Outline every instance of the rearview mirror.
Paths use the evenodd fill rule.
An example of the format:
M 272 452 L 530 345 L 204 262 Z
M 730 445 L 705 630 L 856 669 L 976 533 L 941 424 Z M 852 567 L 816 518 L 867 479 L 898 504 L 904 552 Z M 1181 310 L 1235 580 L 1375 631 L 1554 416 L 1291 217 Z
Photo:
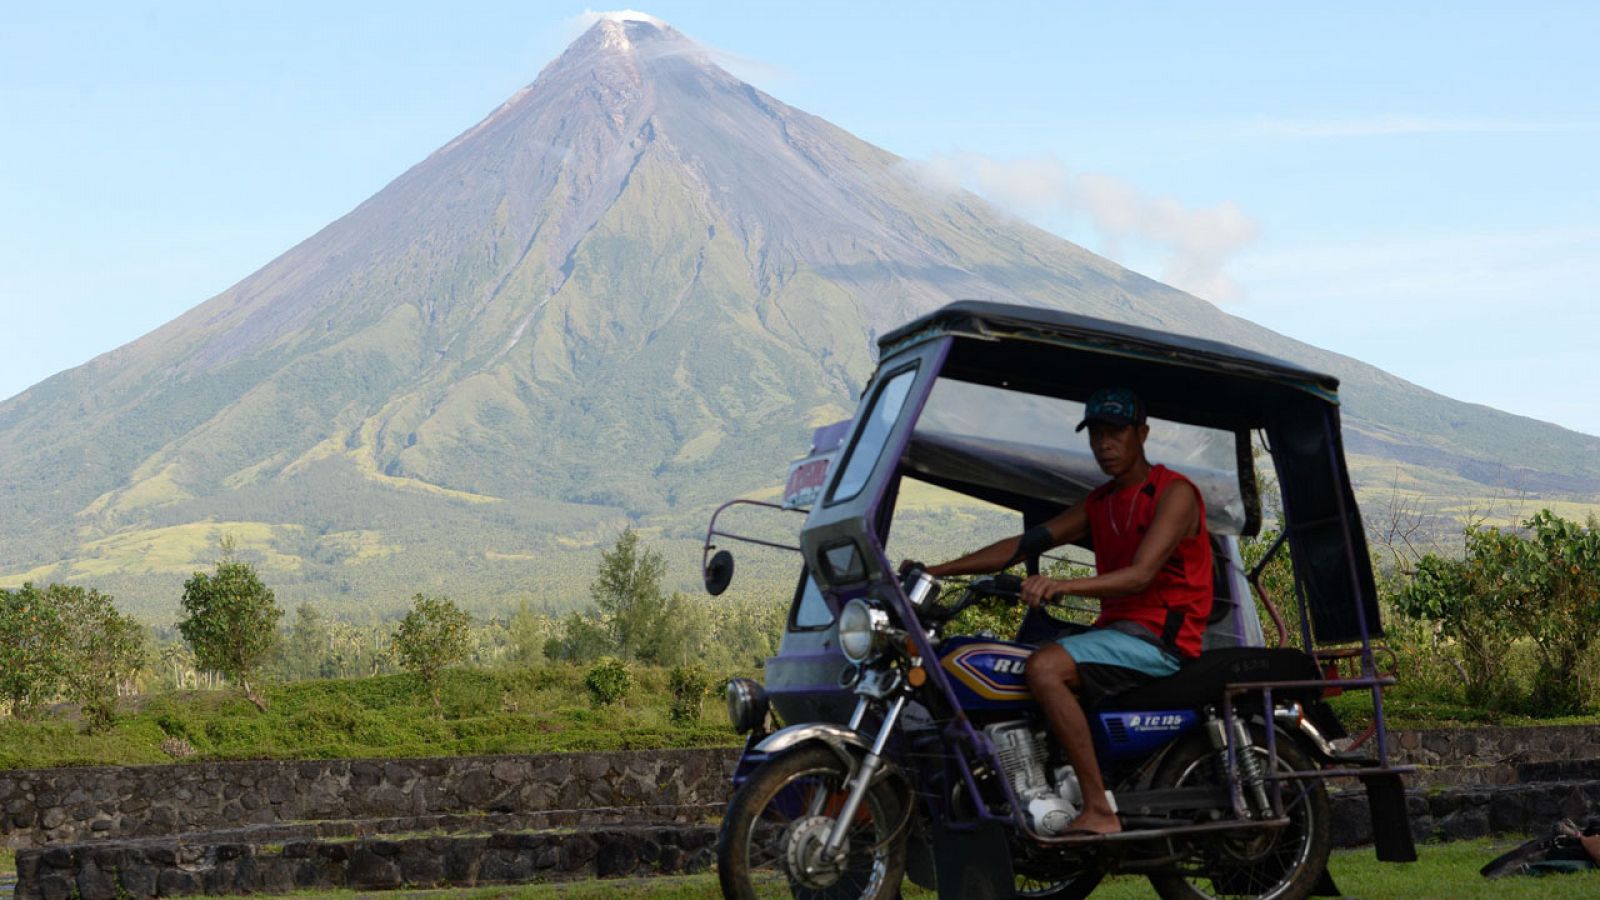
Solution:
M 731 582 L 734 571 L 734 560 L 732 555 L 727 549 L 716 551 L 706 566 L 703 574 L 705 587 L 710 596 L 719 596 L 725 591 Z

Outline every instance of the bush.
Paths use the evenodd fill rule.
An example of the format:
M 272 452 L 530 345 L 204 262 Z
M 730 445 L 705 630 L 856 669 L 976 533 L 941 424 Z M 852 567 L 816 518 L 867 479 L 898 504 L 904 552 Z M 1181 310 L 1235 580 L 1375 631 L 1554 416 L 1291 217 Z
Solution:
M 674 724 L 689 725 L 698 723 L 702 715 L 703 701 L 711 685 L 710 674 L 702 667 L 695 664 L 673 667 L 669 675 L 669 686 L 672 696 L 669 717 Z
M 1453 652 L 1470 702 L 1500 709 L 1517 709 L 1537 715 L 1561 715 L 1579 712 L 1587 702 L 1580 676 L 1596 642 L 1593 638 L 1600 619 L 1600 529 L 1591 518 L 1587 528 L 1555 516 L 1546 510 L 1523 522 L 1521 533 L 1479 526 L 1467 529 L 1465 554 L 1460 560 L 1430 554 L 1419 559 L 1413 577 L 1396 595 L 1396 608 L 1409 618 L 1430 624 Z M 1531 646 L 1537 653 L 1522 699 L 1510 668 L 1518 649 Z
M 621 660 L 608 656 L 603 657 L 588 669 L 584 681 L 584 685 L 590 694 L 592 705 L 598 707 L 611 705 L 623 701 L 634 686 L 634 678 L 627 666 Z
M 468 654 L 471 617 L 447 598 L 430 598 L 418 593 L 414 598 L 413 607 L 400 622 L 394 638 L 394 645 L 402 667 L 420 680 L 427 690 L 436 709 L 440 707 L 439 676 L 443 670 L 464 660 Z

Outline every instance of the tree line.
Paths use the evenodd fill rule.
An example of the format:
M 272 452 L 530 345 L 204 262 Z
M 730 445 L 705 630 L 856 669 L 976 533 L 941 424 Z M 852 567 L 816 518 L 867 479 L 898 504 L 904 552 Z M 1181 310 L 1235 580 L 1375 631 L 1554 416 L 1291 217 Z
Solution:
M 591 699 L 598 704 L 612 703 L 626 692 L 628 663 L 673 667 L 674 692 L 697 711 L 711 671 L 749 671 L 775 651 L 787 603 L 702 598 L 664 591 L 665 560 L 629 528 L 601 555 L 590 590 L 593 607 L 561 618 L 538 612 L 525 602 L 513 613 L 478 621 L 447 597 L 416 594 L 403 618 L 360 625 L 328 617 L 311 604 L 301 604 L 288 617 L 252 564 L 239 558 L 231 538 L 221 538 L 221 558 L 210 572 L 196 572 L 184 583 L 180 619 L 174 627 L 152 630 L 117 610 L 110 595 L 83 586 L 55 584 L 0 591 L 0 633 L 12 637 L 0 645 L 0 709 L 18 718 L 38 717 L 56 702 L 77 705 L 89 730 L 103 730 L 113 722 L 119 696 L 168 690 L 234 687 L 261 710 L 267 706 L 261 683 L 410 673 L 438 707 L 439 674 L 451 666 L 527 667 L 549 662 L 589 666 Z

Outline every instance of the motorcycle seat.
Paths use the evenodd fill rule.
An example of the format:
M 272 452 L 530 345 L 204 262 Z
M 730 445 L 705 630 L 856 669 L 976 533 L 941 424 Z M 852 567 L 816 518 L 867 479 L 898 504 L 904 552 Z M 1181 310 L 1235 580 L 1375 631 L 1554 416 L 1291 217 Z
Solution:
M 1192 709 L 1222 702 L 1224 687 L 1231 683 L 1277 681 L 1318 680 L 1323 676 L 1312 658 L 1296 648 L 1228 647 L 1208 651 L 1181 666 L 1178 672 L 1111 696 L 1095 707 L 1100 711 L 1131 711 Z M 1320 698 L 1321 688 L 1286 689 L 1274 690 L 1274 700 L 1310 702 Z M 1259 704 L 1260 693 L 1236 695 L 1234 703 L 1240 707 Z

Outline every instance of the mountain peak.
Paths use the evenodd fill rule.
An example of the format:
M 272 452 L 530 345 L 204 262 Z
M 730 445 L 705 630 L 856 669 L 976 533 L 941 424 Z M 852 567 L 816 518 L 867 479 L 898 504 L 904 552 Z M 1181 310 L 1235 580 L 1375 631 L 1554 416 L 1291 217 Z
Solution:
M 694 43 L 662 20 L 649 14 L 633 10 L 619 10 L 589 14 L 594 18 L 594 23 L 572 46 L 572 50 L 590 51 L 597 50 L 613 50 L 628 52 L 653 43 L 669 43 L 692 48 Z

